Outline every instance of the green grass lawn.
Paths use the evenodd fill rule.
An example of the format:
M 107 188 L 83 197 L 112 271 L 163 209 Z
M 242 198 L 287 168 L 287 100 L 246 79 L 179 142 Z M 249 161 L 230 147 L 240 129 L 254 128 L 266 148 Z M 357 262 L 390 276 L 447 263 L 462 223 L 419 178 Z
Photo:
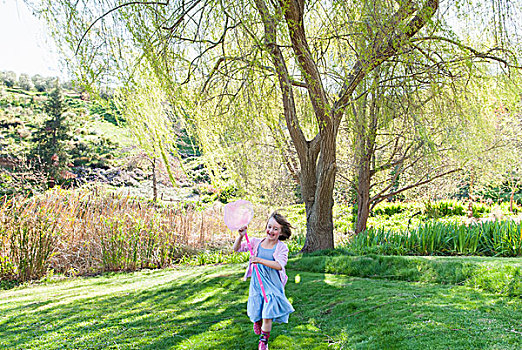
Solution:
M 216 266 L 192 267 L 109 275 L 50 282 L 0 291 L 0 349 L 257 349 L 257 337 L 253 334 L 246 310 L 248 283 L 241 280 L 245 264 Z M 522 298 L 499 296 L 461 286 L 351 277 L 319 273 L 289 271 L 289 282 L 285 291 L 296 309 L 287 325 L 274 325 L 269 349 L 522 349 Z M 301 283 L 295 283 L 297 274 Z

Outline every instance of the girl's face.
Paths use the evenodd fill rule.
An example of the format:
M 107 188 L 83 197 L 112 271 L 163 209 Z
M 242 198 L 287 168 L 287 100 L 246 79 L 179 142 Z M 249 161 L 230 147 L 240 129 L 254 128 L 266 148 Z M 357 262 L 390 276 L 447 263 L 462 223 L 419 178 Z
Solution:
M 268 222 L 266 227 L 267 239 L 270 241 L 276 241 L 278 240 L 281 233 L 282 228 L 280 224 L 272 217 Z

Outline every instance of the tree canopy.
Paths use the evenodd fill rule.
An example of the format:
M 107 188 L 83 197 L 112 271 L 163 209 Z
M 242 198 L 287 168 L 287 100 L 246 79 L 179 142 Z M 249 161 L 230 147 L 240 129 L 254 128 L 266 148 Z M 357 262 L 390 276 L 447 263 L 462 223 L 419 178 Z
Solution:
M 278 149 L 272 153 L 296 180 L 306 209 L 307 234 L 304 252 L 333 247 L 332 195 L 338 170 L 338 135 L 344 117 L 349 116 L 357 123 L 360 114 L 350 112 L 362 96 L 368 96 L 369 87 L 382 86 L 384 79 L 395 83 L 378 98 L 392 101 L 401 89 L 405 95 L 410 93 L 404 84 L 427 87 L 419 94 L 428 99 L 427 90 L 465 88 L 465 80 L 475 76 L 475 69 L 486 62 L 497 62 L 497 66 L 487 66 L 488 74 L 498 75 L 507 74 L 517 63 L 518 28 L 514 23 L 521 8 L 505 0 L 478 1 L 470 0 L 454 0 L 443 3 L 437 0 L 318 1 L 290 0 L 271 1 L 253 0 L 128 1 L 91 1 L 47 0 L 41 2 L 41 13 L 54 26 L 55 36 L 69 61 L 71 70 L 87 85 L 122 84 L 132 87 L 135 72 L 148 66 L 172 104 L 185 102 L 183 118 L 188 119 L 202 142 L 204 151 L 217 152 L 212 146 L 219 143 L 221 151 L 244 144 L 264 152 L 254 159 L 264 159 L 269 148 Z M 235 159 L 236 170 L 252 169 L 252 165 L 240 160 L 237 153 L 220 152 L 222 160 Z M 427 119 L 439 112 L 436 105 L 428 105 L 431 111 L 423 111 Z M 466 21 L 474 21 L 475 32 L 466 31 Z M 380 67 L 389 72 L 381 76 L 371 73 Z M 399 61 L 402 68 L 394 70 L 394 63 Z M 265 168 L 263 174 L 270 174 L 274 169 Z M 472 40 L 475 34 L 482 40 Z

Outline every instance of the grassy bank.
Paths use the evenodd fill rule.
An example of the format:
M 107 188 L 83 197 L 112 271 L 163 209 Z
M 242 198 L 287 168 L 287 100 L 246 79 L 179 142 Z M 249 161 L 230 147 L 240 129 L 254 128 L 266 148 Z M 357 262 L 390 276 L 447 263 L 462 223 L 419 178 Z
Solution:
M 381 278 L 414 282 L 422 282 L 446 284 L 458 284 L 481 289 L 494 293 L 509 296 L 522 296 L 522 258 L 461 257 L 439 257 L 385 256 L 377 255 L 357 256 L 345 255 L 340 249 L 322 253 L 330 255 L 300 256 L 290 259 L 288 267 L 295 270 L 322 273 L 340 274 L 359 277 Z
M 251 324 L 245 314 L 248 284 L 241 280 L 244 264 L 220 266 L 189 267 L 82 278 L 22 287 L 0 292 L 0 348 L 21 349 L 253 349 L 257 347 L 256 337 L 251 330 Z M 478 291 L 462 286 L 370 279 L 291 270 L 286 291 L 296 310 L 291 316 L 289 324 L 274 326 L 270 349 L 479 349 L 513 349 L 522 347 L 522 300 Z

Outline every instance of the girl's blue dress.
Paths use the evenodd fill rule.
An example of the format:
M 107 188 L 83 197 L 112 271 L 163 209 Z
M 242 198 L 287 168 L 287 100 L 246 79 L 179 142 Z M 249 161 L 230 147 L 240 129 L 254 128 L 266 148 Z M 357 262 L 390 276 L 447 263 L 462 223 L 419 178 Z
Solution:
M 295 311 L 285 295 L 284 288 L 279 275 L 279 271 L 265 266 L 261 264 L 257 264 L 258 268 L 263 284 L 268 301 L 268 303 L 265 302 L 254 267 L 252 273 L 249 291 L 249 296 L 247 304 L 247 313 L 252 322 L 256 322 L 262 319 L 271 319 L 275 322 L 280 323 L 288 323 L 289 314 Z M 257 257 L 264 259 L 274 261 L 273 254 L 276 248 L 268 249 L 263 248 L 259 244 Z

